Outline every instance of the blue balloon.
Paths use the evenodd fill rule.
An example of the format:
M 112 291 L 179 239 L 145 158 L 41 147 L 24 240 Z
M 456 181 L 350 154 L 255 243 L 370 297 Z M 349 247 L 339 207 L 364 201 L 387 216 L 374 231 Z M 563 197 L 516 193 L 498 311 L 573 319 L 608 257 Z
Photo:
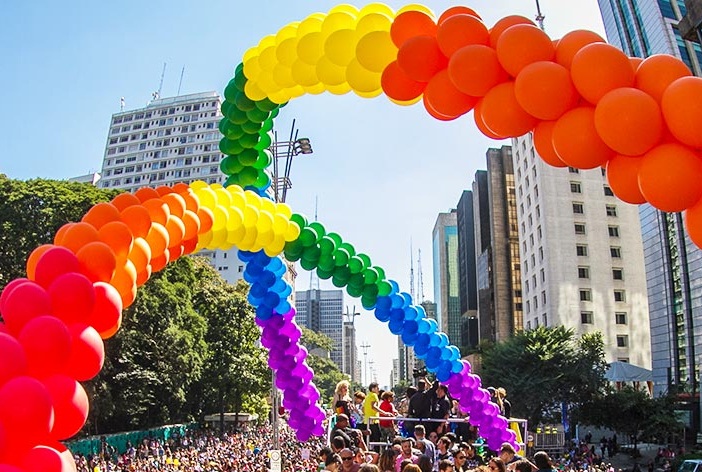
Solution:
M 247 297 L 248 302 L 254 307 L 260 305 L 263 301 L 263 297 L 257 297 L 251 292 L 250 291 Z
M 409 334 L 418 334 L 418 326 L 417 322 L 412 320 L 409 320 L 404 322 L 404 332 L 408 333 Z
M 394 321 L 404 322 L 405 319 L 403 310 L 399 308 L 393 308 L 390 312 L 390 319 L 391 321 L 396 320 Z
M 278 279 L 278 278 L 274 273 L 269 270 L 264 270 L 262 274 L 258 278 L 258 282 L 268 288 L 272 287 Z
M 445 347 L 449 345 L 449 340 L 448 335 L 442 332 L 438 333 L 440 340 L 439 347 Z
M 404 344 L 408 346 L 414 346 L 418 337 L 419 336 L 417 332 L 412 333 L 407 331 L 405 325 L 405 328 L 401 334 L 401 337 Z
M 251 277 L 257 278 L 264 272 L 264 268 L 263 267 L 252 262 L 249 262 L 245 270 L 245 275 L 247 271 Z
M 450 369 L 446 370 L 444 364 L 440 365 L 436 372 L 436 378 L 441 382 L 445 382 L 450 378 L 451 374 L 451 373 Z
M 282 299 L 283 298 L 287 298 L 292 292 L 292 287 L 286 284 L 284 289 L 276 291 Z
M 277 292 L 277 293 L 281 293 L 284 291 L 285 287 L 288 287 L 288 285 L 285 281 L 285 280 L 278 278 L 271 288 L 271 290 Z
M 404 320 L 398 320 L 391 318 L 388 326 L 391 332 L 396 335 L 400 335 L 403 331 L 404 325 Z
M 410 305 L 404 308 L 405 318 L 407 320 L 417 320 L 419 314 L 416 308 L 416 307 Z
M 389 321 L 390 317 L 390 310 L 379 308 L 381 307 L 376 307 L 374 314 L 377 319 L 382 322 L 386 322 Z
M 415 305 L 414 307 L 417 311 L 418 313 L 418 317 L 421 319 L 426 318 L 426 312 L 423 306 L 419 305 Z
M 460 360 L 461 356 L 460 349 L 453 345 L 451 345 L 447 348 L 451 351 L 452 355 L 450 360 L 452 361 L 456 361 Z
M 429 333 L 431 328 L 431 324 L 425 319 L 423 319 L 418 321 L 418 331 L 421 333 Z
M 263 320 L 266 320 L 270 319 L 273 315 L 273 311 L 272 307 L 264 306 L 266 305 L 261 305 L 259 304 L 256 308 L 256 317 Z
M 451 350 L 446 347 L 442 348 L 441 349 L 441 359 L 449 362 L 453 359 L 451 359 L 452 355 L 453 355 Z
M 434 359 L 440 362 L 441 354 L 441 349 L 435 346 L 430 346 L 427 356 L 427 359 Z
M 259 265 L 263 267 L 267 266 L 271 261 L 272 258 L 265 254 L 266 253 L 262 250 L 258 251 L 254 255 L 253 261 L 258 265 Z
M 403 308 L 412 305 L 412 299 L 411 295 L 405 292 L 403 292 L 399 294 L 403 299 Z
M 392 307 L 393 308 L 398 309 L 403 308 L 404 299 L 398 294 L 395 293 L 391 295 Z
M 246 263 L 251 261 L 253 257 L 254 253 L 247 251 L 243 250 L 239 250 L 238 253 L 238 257 L 241 261 Z
M 392 300 L 390 296 L 378 296 L 377 298 L 376 307 L 379 309 L 387 310 L 389 311 L 392 307 Z
M 291 307 L 290 303 L 285 298 L 281 298 L 281 300 L 279 304 L 275 307 L 275 311 L 280 314 L 284 314 L 290 311 Z
M 431 348 L 425 360 L 425 364 L 428 370 L 435 373 L 439 366 L 441 361 L 438 358 L 430 357 L 431 352 Z
M 432 318 L 427 318 L 427 320 L 430 324 L 431 326 L 429 331 L 427 332 L 430 333 L 436 333 L 438 330 L 438 325 L 437 321 Z
M 418 333 L 417 341 L 416 341 L 415 345 L 415 349 L 420 346 L 420 345 L 428 350 L 430 346 L 430 338 L 428 334 L 424 333 Z
M 281 302 L 280 296 L 274 292 L 268 292 L 264 298 L 263 304 L 273 309 Z
M 398 293 L 400 291 L 399 289 L 399 285 L 396 281 L 392 280 L 388 280 L 388 281 L 391 285 L 392 289 L 392 292 Z
M 256 298 L 263 298 L 268 291 L 268 289 L 263 285 L 257 282 L 254 282 L 250 287 L 249 294 Z
M 463 365 L 460 361 L 454 360 L 451 365 L 451 371 L 456 374 L 462 373 Z
M 286 269 L 285 265 L 280 258 L 274 256 L 267 265 L 265 269 L 269 270 L 279 276 L 285 273 Z
M 436 347 L 438 346 L 440 342 L 440 338 L 437 333 L 433 332 L 434 333 L 429 333 L 430 339 L 430 346 L 432 347 Z
M 429 347 L 427 344 L 420 344 L 420 337 L 424 335 L 419 335 L 417 341 L 414 346 L 414 351 L 416 356 L 420 359 L 425 359 L 428 353 Z

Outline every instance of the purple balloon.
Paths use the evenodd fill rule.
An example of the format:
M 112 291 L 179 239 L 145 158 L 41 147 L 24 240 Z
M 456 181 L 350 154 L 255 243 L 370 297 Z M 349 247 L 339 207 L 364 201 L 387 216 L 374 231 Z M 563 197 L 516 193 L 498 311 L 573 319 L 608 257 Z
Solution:
M 295 433 L 298 441 L 303 442 L 305 442 L 309 440 L 311 436 L 311 432 L 307 430 L 299 430 Z

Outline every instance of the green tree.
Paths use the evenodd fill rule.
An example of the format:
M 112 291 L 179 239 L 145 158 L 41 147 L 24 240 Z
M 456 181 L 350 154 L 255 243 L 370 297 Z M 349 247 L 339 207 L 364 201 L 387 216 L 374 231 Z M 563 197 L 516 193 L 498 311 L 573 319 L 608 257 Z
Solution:
M 562 403 L 572 408 L 586 402 L 603 389 L 605 384 L 604 373 L 606 368 L 602 336 L 598 333 L 590 333 L 577 340 L 572 330 L 561 327 L 550 328 L 541 327 L 536 329 L 522 332 L 505 341 L 486 348 L 483 353 L 481 374 L 484 384 L 505 388 L 509 394 L 513 416 L 527 418 L 530 424 L 535 425 L 548 421 L 559 421 Z
M 13 279 L 25 276 L 25 265 L 27 257 L 37 247 L 43 244 L 51 243 L 57 230 L 66 223 L 79 221 L 82 217 L 94 204 L 112 199 L 120 191 L 99 189 L 89 184 L 41 179 L 36 179 L 25 181 L 10 179 L 0 173 L 0 290 Z
M 307 362 L 314 372 L 314 382 L 321 394 L 321 399 L 324 404 L 330 405 L 337 383 L 348 378 L 330 358 L 309 353 Z M 329 352 L 332 350 L 333 340 L 324 334 L 302 327 L 301 343 L 311 352 L 315 349 L 319 349 Z

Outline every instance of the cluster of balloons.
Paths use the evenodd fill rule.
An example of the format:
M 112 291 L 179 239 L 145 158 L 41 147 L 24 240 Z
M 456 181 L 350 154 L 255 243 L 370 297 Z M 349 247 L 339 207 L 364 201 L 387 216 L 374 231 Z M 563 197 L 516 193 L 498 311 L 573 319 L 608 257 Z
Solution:
M 265 169 L 271 166 L 273 156 L 270 147 L 273 140 L 273 120 L 278 114 L 281 106 L 264 97 L 255 101 L 244 91 L 248 81 L 243 72 L 243 63 L 237 67 L 234 77 L 225 88 L 224 95 L 225 99 L 221 107 L 224 118 L 220 121 L 219 129 L 223 136 L 219 144 L 220 150 L 227 155 L 220 163 L 220 168 L 228 177 L 225 186 L 234 185 L 253 190 L 262 195 L 271 183 L 270 177 Z
M 263 250 L 269 255 L 274 256 L 281 253 L 286 242 L 294 240 L 299 236 L 299 226 L 289 220 L 292 212 L 286 203 L 276 203 L 250 190 L 244 190 L 238 185 L 230 185 L 223 187 L 218 184 L 207 185 L 203 182 L 194 182 L 191 186 L 202 208 L 206 208 L 211 216 L 211 230 L 199 236 L 197 248 L 217 249 L 228 250 L 235 246 L 242 250 L 255 252 Z
M 268 366 L 276 373 L 275 383 L 277 388 L 283 391 L 283 405 L 289 412 L 289 424 L 296 432 L 297 438 L 301 441 L 306 441 L 313 435 L 321 436 L 324 432 L 323 422 L 326 416 L 324 411 L 317 403 L 320 397 L 320 393 L 312 381 L 314 373 L 306 362 L 308 351 L 298 343 L 302 334 L 294 319 L 295 311 L 286 300 L 293 290 L 283 278 L 287 268 L 280 258 L 267 256 L 263 251 L 255 252 L 239 251 L 239 258 L 246 263 L 244 277 L 251 285 L 248 297 L 251 304 L 256 307 L 256 322 L 262 329 L 261 344 L 269 350 Z

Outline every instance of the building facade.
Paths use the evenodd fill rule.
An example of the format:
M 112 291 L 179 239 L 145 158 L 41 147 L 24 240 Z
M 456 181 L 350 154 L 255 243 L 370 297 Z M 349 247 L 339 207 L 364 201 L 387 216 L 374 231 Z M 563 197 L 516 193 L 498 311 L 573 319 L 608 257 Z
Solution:
M 218 143 L 221 136 L 217 126 L 222 117 L 220 109 L 221 97 L 215 92 L 204 92 L 151 101 L 145 108 L 121 112 L 112 115 L 98 187 L 105 188 L 120 188 L 133 192 L 142 187 L 171 186 L 180 182 L 188 184 L 198 179 L 209 183 L 224 183 L 226 176 L 220 171 L 219 162 L 225 156 L 219 152 Z M 244 263 L 238 259 L 236 248 L 228 251 L 201 251 L 197 254 L 207 258 L 225 280 L 233 284 L 243 277 Z
M 702 351 L 702 337 L 697 335 L 702 325 L 702 286 L 696 281 L 702 279 L 702 251 L 687 238 L 681 214 L 665 213 L 643 204 L 639 210 L 645 258 L 650 319 L 652 366 L 655 395 L 675 390 L 685 386 L 692 389 L 693 397 L 699 377 L 700 355 Z M 695 75 L 701 75 L 702 47 L 699 43 L 683 40 L 677 24 L 687 13 L 684 0 L 636 0 L 613 2 L 598 0 L 608 40 L 631 56 L 645 57 L 655 54 L 671 54 L 683 60 Z
M 344 367 L 343 350 L 343 290 L 321 290 L 313 289 L 311 290 L 295 292 L 295 299 L 296 317 L 299 324 L 313 331 L 323 334 L 332 339 L 332 349 L 330 353 L 331 360 L 343 371 Z
M 564 326 L 573 329 L 577 335 L 599 330 L 603 334 L 606 362 L 625 361 L 648 369 L 651 365 L 651 347 L 642 240 L 637 207 L 618 200 L 608 185 L 602 168 L 584 171 L 573 168 L 554 168 L 543 162 L 535 153 L 531 133 L 513 140 L 513 161 L 518 209 L 519 236 L 525 329 L 531 329 L 541 326 Z
M 472 190 L 462 191 L 457 207 L 458 264 L 459 278 L 459 308 L 461 315 L 461 326 L 460 347 L 466 349 L 475 349 L 478 344 L 472 342 L 478 337 L 476 332 L 474 336 L 470 331 L 476 328 L 475 323 L 469 323 L 468 319 L 477 319 L 477 274 L 476 265 L 473 196 Z
M 447 334 L 452 345 L 461 346 L 461 338 L 462 318 L 460 309 L 459 290 L 457 211 L 453 208 L 449 213 L 439 213 L 433 231 L 433 264 L 434 296 L 437 307 L 437 321 L 441 330 Z
M 352 382 L 361 382 L 357 369 L 358 361 L 358 355 L 356 343 L 356 333 L 354 321 L 343 321 L 343 363 L 342 372 L 347 375 Z

